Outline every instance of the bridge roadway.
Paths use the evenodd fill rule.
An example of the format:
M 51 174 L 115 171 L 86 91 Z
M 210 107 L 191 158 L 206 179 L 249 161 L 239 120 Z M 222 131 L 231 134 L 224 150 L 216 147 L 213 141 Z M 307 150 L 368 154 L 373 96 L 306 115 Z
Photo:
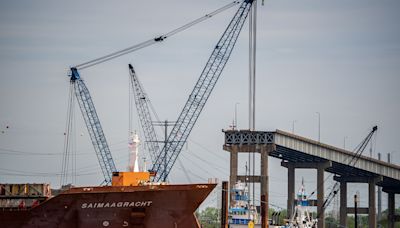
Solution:
M 268 192 L 268 175 L 267 171 L 263 171 L 268 165 L 268 156 L 263 156 L 263 153 L 276 158 L 282 159 L 281 165 L 288 168 L 288 215 L 294 207 L 294 197 L 295 193 L 294 184 L 295 168 L 312 168 L 317 169 L 317 213 L 319 217 L 318 227 L 324 227 L 324 209 L 322 206 L 325 198 L 324 189 L 324 171 L 335 174 L 334 180 L 340 181 L 340 225 L 346 226 L 347 213 L 354 213 L 354 208 L 347 208 L 347 182 L 369 183 L 369 207 L 360 209 L 361 213 L 369 213 L 369 227 L 376 227 L 376 212 L 375 185 L 381 186 L 384 192 L 388 193 L 389 228 L 394 227 L 395 221 L 400 221 L 400 216 L 394 214 L 394 194 L 400 194 L 400 166 L 364 156 L 360 156 L 355 164 L 349 165 L 351 160 L 355 157 L 355 153 L 296 135 L 279 130 L 273 131 L 225 130 L 225 139 L 224 150 L 231 152 L 231 169 L 230 182 L 234 183 L 238 180 L 243 180 L 244 176 L 237 176 L 237 153 L 241 153 L 256 152 L 261 153 L 261 175 L 254 177 L 246 177 L 252 182 L 260 182 L 261 186 L 261 194 Z

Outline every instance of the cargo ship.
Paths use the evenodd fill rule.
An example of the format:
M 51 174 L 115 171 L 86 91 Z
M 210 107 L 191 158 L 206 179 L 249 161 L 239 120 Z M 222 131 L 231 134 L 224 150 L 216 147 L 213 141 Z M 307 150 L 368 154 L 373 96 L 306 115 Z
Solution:
M 112 228 L 121 227 L 144 228 L 199 228 L 200 224 L 194 214 L 196 210 L 216 186 L 216 183 L 196 184 L 187 184 L 175 185 L 162 182 L 152 182 L 151 180 L 157 173 L 140 169 L 138 163 L 138 136 L 134 134 L 130 146 L 130 159 L 127 172 L 113 172 L 111 186 L 73 187 L 69 185 L 63 187 L 59 190 L 51 190 L 50 184 L 0 184 L 0 227 L 17 228 L 37 227 L 44 228 L 49 227 L 68 228 L 91 227 L 105 227 Z
M 29 186 L 35 190 L 35 185 L 24 184 L 26 185 L 1 184 L 0 226 L 9 228 L 32 227 L 57 227 L 61 228 L 80 227 L 132 227 L 143 228 L 162 227 L 181 228 L 200 227 L 194 212 L 214 188 L 217 184 L 195 184 L 173 185 L 147 182 L 143 182 L 144 178 L 149 177 L 149 173 L 143 172 L 136 173 L 128 172 L 118 172 L 113 174 L 113 186 L 87 187 L 74 187 L 64 191 L 55 196 L 45 196 L 50 192 L 46 191 L 29 190 Z M 47 185 L 36 185 L 46 189 Z M 23 191 L 15 191 L 16 188 Z

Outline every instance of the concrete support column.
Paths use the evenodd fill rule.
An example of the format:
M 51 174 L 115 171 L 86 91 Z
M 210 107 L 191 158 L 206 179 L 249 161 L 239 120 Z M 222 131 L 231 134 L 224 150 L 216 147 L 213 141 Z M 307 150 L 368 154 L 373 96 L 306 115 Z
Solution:
M 261 228 L 267 228 L 268 226 L 268 216 L 269 215 L 265 214 L 268 210 L 267 207 L 269 206 L 265 204 L 266 200 L 266 196 L 265 195 L 261 195 L 261 215 L 260 213 L 261 217 Z
M 395 194 L 393 192 L 389 192 L 388 195 L 388 228 L 394 228 L 395 222 Z
M 267 228 L 268 226 L 268 213 L 269 197 L 268 193 L 269 189 L 268 170 L 268 157 L 269 153 L 271 150 L 270 145 L 264 145 L 260 147 L 261 161 L 261 183 L 260 194 L 262 203 L 264 200 L 265 204 L 264 210 L 262 213 L 264 216 L 262 218 L 264 226 L 263 228 Z
M 346 227 L 347 225 L 347 182 L 343 181 L 341 181 L 340 184 L 340 224 L 342 227 Z
M 288 163 L 288 190 L 287 188 L 288 192 L 287 211 L 287 217 L 290 219 L 292 215 L 294 206 L 295 192 L 295 171 L 294 164 L 292 163 Z
M 376 218 L 376 205 L 375 186 L 375 179 L 371 178 L 368 183 L 369 187 L 369 207 L 368 212 L 369 214 L 368 218 L 369 222 L 369 226 L 370 228 L 374 228 L 377 227 Z
M 324 168 L 326 168 L 322 165 L 318 165 L 317 172 L 317 206 L 318 224 L 318 228 L 325 228 L 325 223 L 324 218 L 325 220 L 323 204 L 324 202 Z
M 228 183 L 227 181 L 223 181 L 222 184 L 222 194 L 221 219 L 221 228 L 228 228 L 228 213 L 229 209 L 228 204 Z
M 238 166 L 238 146 L 234 145 L 233 147 L 232 145 L 232 149 L 230 152 L 230 175 L 229 184 L 230 188 L 229 191 L 231 191 L 236 183 L 237 182 Z M 235 202 L 234 201 L 234 193 L 231 192 L 230 197 L 230 205 L 233 206 Z

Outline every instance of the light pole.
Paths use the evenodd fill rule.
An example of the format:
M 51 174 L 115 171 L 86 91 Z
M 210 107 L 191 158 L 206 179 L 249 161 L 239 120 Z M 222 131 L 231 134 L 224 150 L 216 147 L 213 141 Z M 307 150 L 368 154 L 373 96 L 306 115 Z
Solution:
M 237 105 L 241 104 L 238 102 L 236 102 L 235 105 L 234 120 L 234 127 L 238 128 L 236 127 L 238 127 L 237 120 Z
M 346 150 L 346 142 L 347 136 L 344 137 L 343 145 L 343 149 Z
M 318 113 L 318 141 L 320 144 L 320 112 L 316 112 L 317 115 Z
M 293 120 L 292 123 L 292 134 L 294 134 L 295 126 L 295 122 L 296 124 L 297 120 Z

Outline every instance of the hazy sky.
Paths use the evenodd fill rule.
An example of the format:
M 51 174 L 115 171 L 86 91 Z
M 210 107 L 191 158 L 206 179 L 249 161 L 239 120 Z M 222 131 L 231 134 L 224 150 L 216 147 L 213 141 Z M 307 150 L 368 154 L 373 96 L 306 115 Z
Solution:
M 318 111 L 321 115 L 321 141 L 339 147 L 354 148 L 368 133 L 374 124 L 378 125 L 374 156 L 379 152 L 384 154 L 391 153 L 394 163 L 400 164 L 399 130 L 400 126 L 400 74 L 400 0 L 319 0 L 266 0 L 264 6 L 258 6 L 257 93 L 256 130 L 282 130 L 291 131 L 294 120 L 295 133 L 315 140 L 318 136 Z M 59 187 L 69 84 L 67 75 L 69 67 L 158 36 L 231 2 L 230 0 L 110 1 L 48 1 L 0 1 L 0 182 L 49 182 L 55 187 Z M 80 72 L 90 90 L 115 161 L 119 170 L 125 170 L 127 166 L 128 106 L 128 63 L 132 63 L 161 119 L 176 120 L 212 50 L 237 8 L 237 6 L 161 43 Z M 227 181 L 229 165 L 228 153 L 222 150 L 223 136 L 221 129 L 226 129 L 232 122 L 235 105 L 238 101 L 238 128 L 247 129 L 248 97 L 248 32 L 246 24 L 230 59 L 216 87 L 191 134 L 188 146 L 179 157 L 184 168 L 177 162 L 170 176 L 171 182 L 202 182 L 213 176 Z M 103 178 L 80 111 L 76 108 L 77 185 L 98 185 Z M 280 167 L 280 160 L 270 158 L 270 203 L 281 206 L 286 206 L 286 169 Z M 296 189 L 303 176 L 310 191 L 316 186 L 315 171 L 298 171 Z M 135 129 L 140 129 L 134 112 Z M 349 198 L 358 189 L 352 188 L 349 191 Z M 240 170 L 244 172 L 244 158 Z M 185 168 L 190 180 L 184 174 Z

